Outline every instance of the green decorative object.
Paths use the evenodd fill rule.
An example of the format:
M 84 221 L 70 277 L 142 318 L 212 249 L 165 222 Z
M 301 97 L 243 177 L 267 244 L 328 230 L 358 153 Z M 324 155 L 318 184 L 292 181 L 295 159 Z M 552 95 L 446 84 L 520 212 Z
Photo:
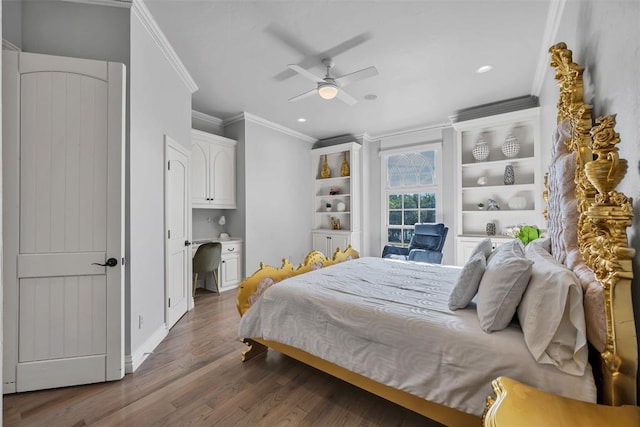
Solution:
M 518 235 L 518 237 L 525 245 L 530 242 L 540 237 L 540 230 L 535 226 L 524 225 L 521 229 Z

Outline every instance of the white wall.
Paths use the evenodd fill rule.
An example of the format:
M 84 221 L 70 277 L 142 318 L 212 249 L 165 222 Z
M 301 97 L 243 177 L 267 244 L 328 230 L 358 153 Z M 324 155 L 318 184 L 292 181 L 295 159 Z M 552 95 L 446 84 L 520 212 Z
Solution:
M 3 38 L 19 48 L 22 44 L 22 21 L 21 16 L 22 10 L 22 0 L 2 0 L 2 32 Z
M 129 354 L 136 355 L 138 351 L 164 324 L 164 134 L 168 135 L 187 149 L 191 149 L 191 93 L 164 55 L 135 13 L 133 13 L 130 22 L 131 45 L 130 84 L 130 113 L 129 182 L 128 204 L 129 220 L 128 270 L 129 274 L 128 288 L 129 302 Z M 143 316 L 143 327 L 139 329 L 138 316 Z
M 618 189 L 634 199 L 634 226 L 628 230 L 631 245 L 636 251 L 633 269 L 634 307 L 637 333 L 640 333 L 640 137 L 640 25 L 640 1 L 601 1 L 588 0 L 580 2 L 567 1 L 555 42 L 564 41 L 573 52 L 573 60 L 585 67 L 585 101 L 593 105 L 593 118 L 604 115 L 617 113 L 616 131 L 620 134 L 621 141 L 618 145 L 620 157 L 627 159 L 629 166 L 628 173 Z M 556 106 L 559 91 L 555 83 L 551 67 L 549 67 L 540 96 L 543 141 L 547 141 L 547 152 L 556 120 Z M 546 170 L 549 155 L 543 165 Z
M 312 186 L 310 170 L 311 158 L 311 143 L 263 125 L 251 120 L 242 120 L 225 127 L 225 135 L 238 140 L 238 210 L 229 212 L 227 218 L 234 222 L 228 228 L 234 236 L 242 233 L 245 241 L 244 261 L 246 275 L 253 273 L 259 266 L 260 262 L 280 267 L 283 256 L 295 264 L 300 263 L 311 249 L 311 225 L 312 207 L 311 198 Z

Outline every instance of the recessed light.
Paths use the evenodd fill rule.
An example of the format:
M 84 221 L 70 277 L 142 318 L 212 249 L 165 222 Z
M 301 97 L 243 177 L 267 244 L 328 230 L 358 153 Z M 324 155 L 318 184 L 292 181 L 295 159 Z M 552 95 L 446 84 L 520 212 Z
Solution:
M 492 70 L 493 67 L 490 65 L 484 65 L 480 67 L 475 71 L 478 73 L 485 73 Z
M 305 118 L 301 118 L 303 117 L 297 119 L 297 121 L 301 123 L 303 123 L 307 121 L 307 119 Z
M 364 96 L 364 99 L 367 100 L 372 101 L 377 99 L 378 97 L 377 95 L 373 94 L 368 94 Z

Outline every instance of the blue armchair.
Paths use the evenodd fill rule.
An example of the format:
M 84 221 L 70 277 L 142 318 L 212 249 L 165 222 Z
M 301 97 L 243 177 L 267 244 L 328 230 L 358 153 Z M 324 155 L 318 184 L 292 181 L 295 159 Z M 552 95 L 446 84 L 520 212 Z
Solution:
M 443 254 L 442 252 L 448 231 L 448 227 L 441 223 L 436 224 L 415 224 L 414 233 L 411 239 L 408 247 L 401 247 L 390 245 L 386 245 L 383 250 L 382 258 L 390 258 L 403 259 L 434 263 L 441 263 Z

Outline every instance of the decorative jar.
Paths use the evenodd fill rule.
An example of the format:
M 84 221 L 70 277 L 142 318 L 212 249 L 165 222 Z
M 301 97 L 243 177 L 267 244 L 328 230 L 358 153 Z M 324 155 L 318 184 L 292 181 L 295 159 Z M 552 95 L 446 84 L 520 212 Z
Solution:
M 490 150 L 487 142 L 481 137 L 477 141 L 472 151 L 473 158 L 477 161 L 482 161 L 486 160 L 489 156 Z
M 513 166 L 511 164 L 507 164 L 505 167 L 504 176 L 504 184 L 507 185 L 513 185 L 515 182 L 515 174 Z
M 511 133 L 509 133 L 506 138 L 501 148 L 501 149 L 506 158 L 515 158 L 518 154 L 520 149 L 520 145 L 518 139 Z
M 486 225 L 486 234 L 490 236 L 494 236 L 496 233 L 496 226 L 495 222 L 488 222 Z

